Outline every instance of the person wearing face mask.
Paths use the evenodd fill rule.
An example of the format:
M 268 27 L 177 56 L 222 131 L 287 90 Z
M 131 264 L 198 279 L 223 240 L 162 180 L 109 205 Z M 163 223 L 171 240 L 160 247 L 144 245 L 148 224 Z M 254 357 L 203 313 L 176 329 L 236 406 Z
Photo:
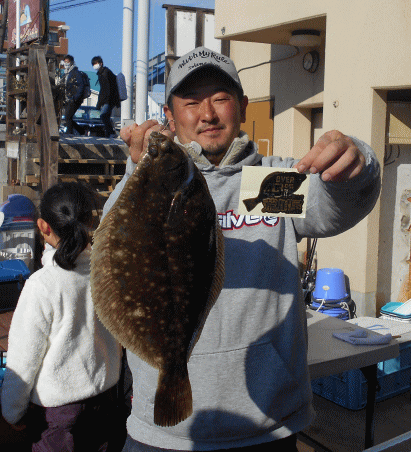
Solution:
M 66 55 L 63 60 L 64 70 L 64 75 L 61 81 L 65 89 L 65 121 L 67 129 L 66 134 L 73 134 L 73 128 L 82 136 L 86 131 L 76 123 L 73 119 L 75 113 L 82 103 L 83 99 L 84 84 L 83 79 L 78 68 L 75 64 L 73 56 L 69 55 Z
M 94 56 L 91 61 L 93 68 L 97 73 L 100 86 L 100 90 L 96 107 L 102 112 L 100 116 L 105 126 L 105 137 L 117 136 L 116 135 L 111 122 L 111 113 L 114 107 L 120 107 L 120 99 L 117 84 L 116 76 L 108 67 L 104 66 L 102 58 L 99 56 Z

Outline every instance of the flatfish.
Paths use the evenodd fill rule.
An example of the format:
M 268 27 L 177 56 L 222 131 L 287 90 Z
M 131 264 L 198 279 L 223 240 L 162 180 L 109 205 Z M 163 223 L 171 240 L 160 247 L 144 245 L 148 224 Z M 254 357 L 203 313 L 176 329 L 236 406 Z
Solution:
M 154 407 L 154 422 L 161 426 L 174 426 L 192 414 L 192 394 L 187 365 L 190 354 L 200 335 L 208 314 L 222 288 L 224 277 L 224 242 L 214 203 L 211 197 L 206 181 L 184 149 L 163 135 L 153 132 L 146 150 L 113 206 L 94 233 L 91 267 L 91 287 L 94 304 L 100 320 L 122 345 L 159 371 Z
M 261 183 L 258 196 L 254 198 L 244 199 L 243 202 L 248 212 L 254 209 L 260 202 L 264 202 L 273 198 L 292 198 L 294 192 L 298 190 L 307 176 L 296 172 L 275 171 L 266 176 Z

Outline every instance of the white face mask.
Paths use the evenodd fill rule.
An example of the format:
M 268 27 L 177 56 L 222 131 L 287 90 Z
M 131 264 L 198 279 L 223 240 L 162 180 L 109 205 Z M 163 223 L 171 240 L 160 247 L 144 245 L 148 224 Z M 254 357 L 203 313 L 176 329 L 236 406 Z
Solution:
M 101 65 L 99 64 L 95 64 L 94 66 L 93 64 L 93 68 L 96 72 L 97 71 L 100 69 Z
M 64 62 L 63 64 L 65 69 L 67 70 L 71 65 L 70 63 Z

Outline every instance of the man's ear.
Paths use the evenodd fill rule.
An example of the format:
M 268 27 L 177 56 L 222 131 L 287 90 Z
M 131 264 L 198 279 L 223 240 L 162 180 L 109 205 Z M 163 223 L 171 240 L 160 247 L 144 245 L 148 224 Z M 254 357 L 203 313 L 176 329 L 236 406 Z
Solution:
M 41 218 L 40 217 L 37 221 L 37 225 L 41 233 L 47 236 L 50 235 L 51 229 L 49 225 L 46 221 Z
M 245 123 L 246 121 L 246 109 L 248 105 L 248 97 L 244 95 L 240 103 L 241 121 L 241 123 Z
M 168 121 L 171 132 L 175 133 L 175 124 L 174 120 L 173 115 L 170 108 L 166 105 L 163 106 L 165 107 L 163 107 L 165 115 Z

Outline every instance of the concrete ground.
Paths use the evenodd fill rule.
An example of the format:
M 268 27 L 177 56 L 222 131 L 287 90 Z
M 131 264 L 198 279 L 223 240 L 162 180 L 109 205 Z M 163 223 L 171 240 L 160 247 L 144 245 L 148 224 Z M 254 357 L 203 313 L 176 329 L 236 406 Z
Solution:
M 314 406 L 317 416 L 314 423 L 299 436 L 305 447 L 312 447 L 305 449 L 301 448 L 300 452 L 355 452 L 364 450 L 365 418 L 365 408 L 357 411 L 349 410 L 342 407 L 317 395 L 314 395 Z M 377 402 L 375 412 L 375 426 L 374 445 L 379 444 L 411 430 L 411 391 L 404 393 L 383 401 Z
M 314 406 L 317 413 L 317 417 L 313 424 L 300 435 L 298 445 L 299 452 L 357 452 L 364 450 L 365 415 L 365 409 L 357 411 L 348 410 L 314 394 Z M 411 430 L 411 391 L 376 404 L 375 419 L 375 444 L 379 444 L 387 440 Z M 16 432 L 10 428 L 6 422 L 0 416 L 0 452 L 26 452 L 30 450 L 24 442 L 25 438 L 24 434 Z

